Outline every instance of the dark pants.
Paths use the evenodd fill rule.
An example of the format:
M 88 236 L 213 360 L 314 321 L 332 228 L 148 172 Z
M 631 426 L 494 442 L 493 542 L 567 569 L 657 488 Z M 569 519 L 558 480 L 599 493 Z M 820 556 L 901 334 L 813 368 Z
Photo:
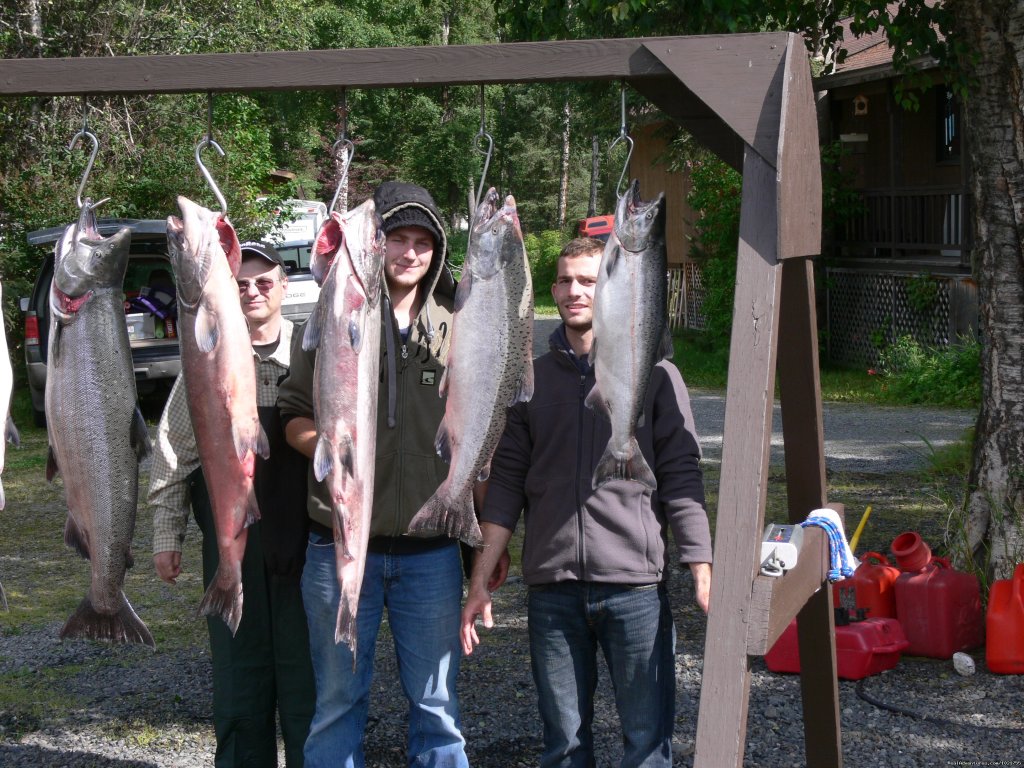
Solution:
M 277 576 L 265 568 L 258 522 L 250 528 L 242 567 L 243 615 L 234 638 L 221 617 L 207 617 L 213 669 L 213 718 L 217 744 L 215 764 L 216 768 L 261 768 L 277 766 L 276 708 L 285 745 L 286 765 L 290 768 L 303 766 L 303 750 L 315 704 L 315 688 L 310 657 L 307 624 L 301 597 L 300 576 Z M 203 535 L 203 560 L 204 588 L 214 579 L 219 559 L 209 498 L 201 474 L 190 478 L 193 511 Z

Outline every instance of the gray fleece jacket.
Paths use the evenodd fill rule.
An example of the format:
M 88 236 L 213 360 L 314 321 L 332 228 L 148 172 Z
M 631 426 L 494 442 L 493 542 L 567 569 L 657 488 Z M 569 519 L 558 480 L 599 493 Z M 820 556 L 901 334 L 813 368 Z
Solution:
M 493 458 L 489 485 L 481 519 L 514 530 L 521 513 L 526 513 L 522 565 L 524 580 L 529 586 L 572 580 L 642 585 L 659 582 L 667 578 L 669 527 L 682 563 L 711 562 L 712 549 L 706 511 L 699 448 L 686 387 L 675 365 L 662 360 L 653 371 L 644 409 L 644 426 L 637 428 L 638 444 L 656 476 L 658 488 L 653 492 L 636 482 L 616 480 L 592 491 L 591 476 L 611 434 L 610 424 L 583 404 L 595 381 L 591 366 L 573 354 L 561 326 L 551 337 L 551 351 L 534 361 L 535 393 L 531 401 L 510 407 L 505 430 Z

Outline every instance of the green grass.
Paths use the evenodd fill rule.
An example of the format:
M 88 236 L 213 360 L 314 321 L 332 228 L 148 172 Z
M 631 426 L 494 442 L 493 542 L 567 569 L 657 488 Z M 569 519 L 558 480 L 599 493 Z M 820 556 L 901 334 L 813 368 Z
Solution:
M 910 390 L 890 386 L 884 377 L 866 367 L 841 366 L 820 361 L 820 387 L 823 401 L 894 405 L 903 406 L 926 404 L 949 405 L 948 398 L 932 402 L 922 398 L 920 388 Z M 689 387 L 696 388 L 725 390 L 728 376 L 729 350 L 727 344 L 712 345 L 704 334 L 691 331 L 681 331 L 674 338 L 675 353 L 673 358 Z M 969 400 L 956 403 L 969 407 L 978 404 Z

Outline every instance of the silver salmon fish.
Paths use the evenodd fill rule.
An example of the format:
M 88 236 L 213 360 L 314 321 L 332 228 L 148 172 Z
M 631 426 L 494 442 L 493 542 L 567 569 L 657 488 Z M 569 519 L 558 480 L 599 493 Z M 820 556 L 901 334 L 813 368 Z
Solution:
M 641 452 L 634 433 L 640 421 L 652 371 L 658 360 L 671 355 L 672 346 L 667 323 L 667 268 L 665 246 L 665 206 L 663 193 L 651 201 L 641 201 L 638 181 L 634 180 L 617 205 L 613 231 L 606 244 L 595 289 L 593 316 L 593 342 L 589 358 L 595 369 L 596 383 L 586 399 L 586 405 L 610 420 L 612 433 L 607 446 L 595 469 L 592 479 L 593 488 L 615 479 L 633 480 L 655 490 L 657 484 L 654 474 Z
M 126 569 L 133 565 L 131 546 L 136 520 L 138 489 L 138 463 L 151 451 L 147 429 L 137 405 L 134 373 L 123 304 L 123 283 L 129 256 L 130 230 L 125 228 L 104 239 L 98 232 L 91 204 L 87 199 L 77 223 L 69 226 L 56 245 L 54 272 L 49 299 L 50 316 L 45 406 L 50 447 L 47 465 L 47 478 L 62 477 L 68 510 L 64 542 L 91 561 L 91 583 L 87 595 L 59 632 L 62 638 L 89 638 L 120 643 L 134 642 L 154 646 L 153 635 L 131 607 L 123 591 Z
M 178 329 L 183 374 L 198 451 L 211 502 L 219 557 L 218 568 L 200 603 L 199 614 L 220 616 L 234 635 L 241 617 L 243 606 L 241 566 L 247 540 L 247 527 L 260 517 L 253 484 L 255 456 L 269 457 L 268 441 L 259 423 L 252 346 L 235 279 L 241 262 L 240 246 L 233 226 L 221 215 L 179 195 L 180 219 L 171 215 L 167 221 L 168 246 L 177 285 Z
M 533 319 L 533 292 L 530 272 L 514 198 L 508 195 L 502 206 L 495 188 L 491 188 L 475 212 L 464 268 L 457 290 L 450 352 L 440 386 L 441 396 L 447 395 L 445 414 L 434 441 L 438 453 L 449 465 L 449 473 L 433 496 L 425 502 L 410 524 L 409 531 L 440 531 L 474 546 L 482 541 L 473 502 L 473 485 L 488 478 L 491 458 L 504 428 L 507 406 L 532 399 L 534 384 L 532 356 Z
M 372 198 L 346 214 L 333 213 L 315 240 L 310 269 L 317 276 L 324 276 L 318 303 L 307 323 L 302 348 L 317 350 L 313 382 L 314 419 L 318 436 L 312 464 L 317 481 L 326 481 L 331 501 L 337 576 L 341 594 L 336 623 L 335 643 L 347 642 L 355 660 L 357 640 L 356 621 L 360 591 L 364 572 L 374 496 L 377 404 L 380 361 L 381 292 L 384 240 Z

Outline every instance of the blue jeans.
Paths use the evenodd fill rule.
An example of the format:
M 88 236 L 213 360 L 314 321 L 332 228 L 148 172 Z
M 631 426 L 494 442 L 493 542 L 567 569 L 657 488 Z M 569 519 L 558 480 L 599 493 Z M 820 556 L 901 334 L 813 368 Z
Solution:
M 394 641 L 402 689 L 409 702 L 407 765 L 437 768 L 468 768 L 460 726 L 455 684 L 461 656 L 459 636 L 462 587 L 462 570 L 459 548 L 455 544 L 423 553 L 395 555 L 368 553 L 357 614 L 357 664 L 346 643 L 335 644 L 334 637 L 340 590 L 336 575 L 334 546 L 331 540 L 311 532 L 301 586 L 308 624 L 316 690 L 316 706 L 304 752 L 306 768 L 364 768 L 363 737 L 368 718 L 369 696 L 377 636 L 385 607 Z
M 540 768 L 593 768 L 595 764 L 592 729 L 597 673 L 597 649 L 600 645 L 608 666 L 623 732 L 624 752 L 621 768 L 672 768 L 671 745 L 675 714 L 675 630 L 664 584 L 635 587 L 621 585 L 574 581 L 531 587 L 528 600 L 528 620 L 532 666 L 544 729 L 544 747 Z

